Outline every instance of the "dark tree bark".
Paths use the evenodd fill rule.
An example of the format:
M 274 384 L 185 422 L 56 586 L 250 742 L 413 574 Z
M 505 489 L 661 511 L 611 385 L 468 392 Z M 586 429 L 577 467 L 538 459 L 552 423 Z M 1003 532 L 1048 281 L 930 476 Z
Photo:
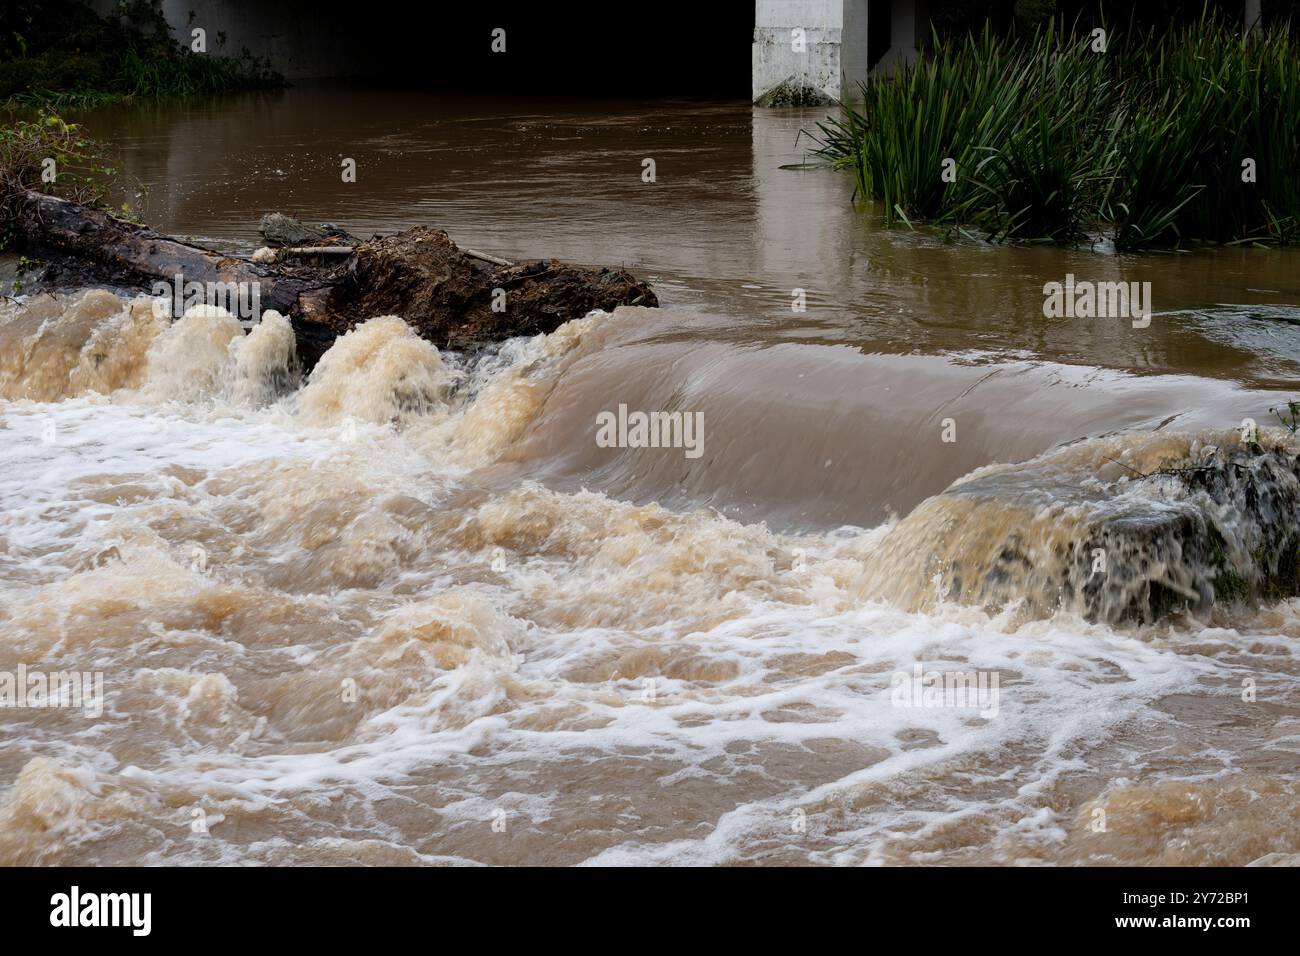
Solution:
M 28 191 L 17 223 L 25 252 L 49 261 L 59 284 L 65 286 L 85 280 L 86 284 L 106 284 L 149 291 L 155 281 L 173 282 L 178 274 L 187 282 L 258 282 L 262 307 L 290 314 L 303 293 L 321 288 L 327 283 L 317 279 L 285 275 L 267 267 L 184 243 L 96 210 L 54 196 Z

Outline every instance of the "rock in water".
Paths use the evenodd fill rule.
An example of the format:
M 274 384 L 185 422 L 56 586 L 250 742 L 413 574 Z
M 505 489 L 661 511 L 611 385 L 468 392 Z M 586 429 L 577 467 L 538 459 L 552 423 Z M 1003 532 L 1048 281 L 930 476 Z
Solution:
M 318 226 L 308 226 L 291 217 L 276 212 L 264 215 L 260 222 L 259 230 L 269 247 L 315 246 L 329 244 L 352 244 L 356 239 L 332 224 L 322 224 Z
M 863 582 L 863 596 L 887 598 L 910 609 L 924 609 L 944 600 L 998 610 L 1019 602 L 1022 616 L 1045 617 L 1062 608 L 1105 623 L 1151 622 L 1183 610 L 1204 618 L 1215 606 L 1264 603 L 1300 593 L 1300 445 L 1284 432 L 1260 432 L 1259 443 L 1243 443 L 1237 434 L 1119 436 L 1082 443 L 1018 465 L 994 465 L 979 470 L 923 503 L 893 529 L 870 560 Z

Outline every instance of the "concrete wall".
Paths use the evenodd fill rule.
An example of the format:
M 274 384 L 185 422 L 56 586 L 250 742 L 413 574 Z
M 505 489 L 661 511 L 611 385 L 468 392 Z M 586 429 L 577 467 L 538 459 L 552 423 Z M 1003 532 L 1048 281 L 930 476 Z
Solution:
M 162 0 L 162 10 L 178 41 L 189 45 L 194 27 L 205 29 L 208 53 L 238 56 L 245 47 L 254 57 L 269 59 L 273 67 L 290 79 L 368 74 L 384 67 L 375 43 L 363 42 L 359 29 L 364 27 L 362 8 L 334 0 L 278 0 L 274 2 L 238 2 L 234 0 Z M 116 0 L 91 0 L 90 6 L 102 15 L 116 7 Z
M 489 92 L 541 95 L 748 98 L 754 8 L 749 0 L 702 3 L 698 0 L 655 0 L 650 14 L 636 3 L 586 5 L 515 0 L 460 4 L 448 1 L 355 3 L 351 0 L 159 0 L 177 42 L 189 43 L 193 27 L 206 29 L 209 53 L 237 56 L 244 47 L 292 80 L 333 77 L 363 77 L 402 86 L 472 93 Z M 507 54 L 492 51 L 492 30 L 507 29 Z M 89 0 L 101 14 L 112 10 L 116 0 Z
M 717 90 L 700 89 L 694 74 L 709 72 L 696 62 L 701 54 L 743 83 L 743 67 L 737 70 L 731 55 L 737 41 L 730 28 L 747 33 L 748 9 L 737 15 L 729 5 L 696 15 L 691 33 L 713 45 L 712 49 L 691 47 L 685 62 L 642 53 L 607 62 L 610 49 L 650 33 L 632 34 L 597 21 L 576 25 L 532 4 L 523 10 L 492 6 L 401 8 L 383 4 L 359 7 L 350 0 L 161 0 L 163 12 L 177 39 L 188 44 L 194 27 L 206 30 L 208 52 L 238 56 L 243 49 L 268 61 L 289 79 L 375 75 L 422 79 L 469 90 L 515 86 L 503 66 L 519 65 L 529 93 L 553 92 L 554 82 L 537 85 L 539 71 L 554 81 L 553 71 L 565 63 L 580 64 L 589 90 L 622 64 L 642 73 L 649 89 L 688 93 L 673 85 L 673 76 L 690 72 L 693 92 L 706 95 Z M 887 19 L 882 4 L 864 0 L 755 0 L 751 52 L 751 95 L 756 100 L 782 85 L 812 94 L 812 100 L 852 100 L 859 84 L 873 71 L 887 71 L 914 60 L 930 31 L 926 0 L 890 0 Z M 511 25 L 516 52 L 509 61 L 488 57 L 488 28 L 498 22 Z M 680 23 L 694 0 L 671 0 L 668 21 L 679 54 L 684 54 Z M 91 0 L 91 6 L 103 14 L 115 7 L 115 0 Z M 890 49 L 874 64 L 868 50 L 882 50 L 887 35 Z M 644 49 L 657 50 L 657 38 L 643 40 Z M 532 49 L 537 62 L 522 63 Z M 469 53 L 482 52 L 482 64 Z

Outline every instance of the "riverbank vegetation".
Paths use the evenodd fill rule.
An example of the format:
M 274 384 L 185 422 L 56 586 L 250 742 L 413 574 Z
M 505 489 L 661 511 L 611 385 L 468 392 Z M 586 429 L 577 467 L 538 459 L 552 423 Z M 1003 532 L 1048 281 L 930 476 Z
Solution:
M 264 62 L 244 51 L 232 56 L 223 51 L 225 36 L 205 37 L 206 53 L 191 50 L 189 36 L 178 40 L 163 17 L 159 0 L 123 0 L 105 16 L 98 15 L 82 0 L 7 0 L 0 8 L 0 102 L 23 105 L 50 105 L 62 109 L 136 98 L 183 96 L 282 86 L 285 81 Z
M 858 194 L 881 202 L 887 222 L 926 223 L 994 240 L 1075 243 L 1088 237 L 1109 236 L 1119 250 L 1186 245 L 1193 242 L 1293 244 L 1300 240 L 1300 46 L 1281 23 L 1243 35 L 1239 25 L 1209 12 L 1194 23 L 1167 31 L 1108 28 L 1103 39 L 1091 29 L 1051 22 L 1028 39 L 994 34 L 988 27 L 976 34 L 936 39 L 920 62 L 890 77 L 874 77 L 861 87 L 861 103 L 816 126 L 821 158 L 855 175 Z
M 20 119 L 0 127 L 0 252 L 8 251 L 14 246 L 16 237 L 16 220 L 24 191 L 28 189 L 58 194 L 86 206 L 100 208 L 117 172 L 110 162 L 107 147 L 89 137 L 80 125 L 68 122 L 59 116 L 42 110 L 35 119 Z M 130 209 L 124 207 L 115 213 L 121 218 L 133 218 Z

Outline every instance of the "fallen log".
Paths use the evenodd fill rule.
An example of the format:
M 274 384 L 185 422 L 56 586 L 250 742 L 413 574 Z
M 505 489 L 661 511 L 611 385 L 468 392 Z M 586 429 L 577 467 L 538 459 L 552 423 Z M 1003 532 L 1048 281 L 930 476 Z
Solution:
M 21 251 L 48 264 L 39 284 L 47 290 L 98 285 L 154 293 L 158 283 L 253 288 L 261 310 L 273 309 L 287 316 L 294 327 L 301 362 L 310 369 L 336 336 L 375 316 L 397 315 L 440 348 L 468 349 L 515 336 L 551 332 L 565 321 L 622 305 L 659 305 L 651 286 L 622 270 L 594 269 L 548 260 L 516 264 L 500 258 L 459 248 L 444 232 L 422 227 L 357 243 L 346 253 L 328 245 L 295 262 L 264 263 L 223 255 L 57 197 L 29 191 L 22 196 L 17 224 Z M 309 261 L 320 251 L 326 250 L 323 263 Z
M 101 284 L 150 292 L 157 282 L 173 283 L 179 274 L 186 282 L 211 283 L 257 283 L 261 307 L 289 315 L 303 293 L 327 286 L 327 278 L 283 274 L 272 269 L 163 236 L 143 226 L 122 221 L 106 213 L 54 196 L 27 190 L 16 220 L 22 252 L 48 263 L 44 281 L 64 287 Z

